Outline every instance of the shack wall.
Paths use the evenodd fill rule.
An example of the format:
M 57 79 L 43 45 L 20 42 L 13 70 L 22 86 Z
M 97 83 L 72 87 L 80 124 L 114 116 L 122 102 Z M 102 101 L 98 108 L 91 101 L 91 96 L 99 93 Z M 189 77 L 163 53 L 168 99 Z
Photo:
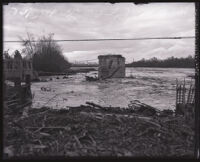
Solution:
M 125 77 L 125 58 L 120 55 L 104 55 L 99 57 L 98 56 L 99 60 L 98 77 L 102 79 L 111 78 L 121 78 Z

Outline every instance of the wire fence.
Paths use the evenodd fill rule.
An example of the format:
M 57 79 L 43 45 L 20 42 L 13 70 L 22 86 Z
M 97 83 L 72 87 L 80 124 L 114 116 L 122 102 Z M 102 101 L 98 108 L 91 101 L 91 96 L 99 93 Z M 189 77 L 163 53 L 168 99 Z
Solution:
M 183 83 L 178 83 L 177 79 L 176 82 L 176 107 L 177 113 L 181 114 L 185 114 L 186 110 L 187 108 L 188 110 L 188 106 L 191 110 L 193 106 L 194 108 L 195 96 L 195 86 L 193 82 L 190 83 L 189 88 L 186 88 L 185 78 Z

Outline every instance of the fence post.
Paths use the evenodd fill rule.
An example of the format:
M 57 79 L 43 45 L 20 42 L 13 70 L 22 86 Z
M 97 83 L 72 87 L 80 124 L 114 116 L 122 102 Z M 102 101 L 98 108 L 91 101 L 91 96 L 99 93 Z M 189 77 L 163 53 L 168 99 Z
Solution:
M 17 77 L 19 78 L 14 78 L 14 82 L 15 88 L 19 96 L 20 100 L 21 103 L 22 101 L 22 97 L 21 92 L 22 94 L 21 90 L 22 92 L 21 83 L 21 78 Z
M 25 90 L 25 97 L 28 97 L 29 99 L 29 97 L 32 98 L 31 89 L 31 76 L 30 75 L 26 75 L 25 78 L 26 85 Z M 26 96 L 26 95 L 27 95 L 28 96 Z
M 26 85 L 29 87 L 31 83 L 31 79 L 30 75 L 26 75 L 25 78 Z

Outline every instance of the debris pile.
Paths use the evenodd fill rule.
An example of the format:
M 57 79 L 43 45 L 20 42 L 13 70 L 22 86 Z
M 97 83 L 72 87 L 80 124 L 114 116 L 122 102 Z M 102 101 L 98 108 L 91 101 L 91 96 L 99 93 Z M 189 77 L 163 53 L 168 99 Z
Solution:
M 13 157 L 40 157 L 59 156 L 70 157 L 93 156 L 97 157 L 102 156 L 111 156 L 118 157 L 122 156 L 135 157 L 193 157 L 194 147 L 194 130 L 193 126 L 188 124 L 182 116 L 174 116 L 173 113 L 158 111 L 150 106 L 139 102 L 140 101 L 133 101 L 129 106 L 129 108 L 105 107 L 89 102 L 79 107 L 70 107 L 67 109 L 60 109 L 58 110 L 45 107 L 39 109 L 29 108 L 24 108 L 21 114 L 10 111 L 11 112 L 5 111 L 6 129 L 4 156 Z M 9 109 L 5 104 L 5 110 Z
M 49 87 L 41 87 L 41 91 L 47 91 L 47 92 L 51 91 L 51 88 Z
M 95 81 L 99 80 L 98 77 L 94 76 L 96 77 L 88 76 L 84 76 L 86 77 L 86 81 Z
M 68 79 L 68 76 L 64 75 L 66 76 L 63 76 L 63 79 Z

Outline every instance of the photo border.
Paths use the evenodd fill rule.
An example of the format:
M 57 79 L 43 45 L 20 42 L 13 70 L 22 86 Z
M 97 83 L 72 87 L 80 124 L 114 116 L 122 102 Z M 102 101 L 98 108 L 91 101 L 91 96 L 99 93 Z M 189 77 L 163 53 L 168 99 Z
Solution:
M 141 4 L 163 2 L 179 2 L 194 3 L 195 5 L 195 147 L 194 154 L 196 159 L 200 159 L 200 109 L 200 100 L 199 102 L 200 97 L 199 93 L 200 83 L 199 77 L 200 61 L 200 44 L 199 40 L 200 36 L 200 2 L 197 0 L 193 1 L 187 0 L 169 0 L 165 1 L 157 0 L 134 0 L 130 1 L 120 1 L 122 2 L 131 2 L 137 4 Z M 96 2 L 119 3 L 121 2 L 119 1 L 114 0 L 90 1 L 85 1 L 75 0 L 71 1 L 63 0 L 15 0 L 3 0 L 2 3 L 1 8 L 2 14 L 1 21 L 3 27 L 3 5 L 7 5 L 9 3 L 34 3 L 38 2 L 42 3 L 55 2 L 57 3 L 62 2 L 62 3 L 67 2 L 65 3 L 74 2 L 72 3 L 83 2 L 89 3 Z M 1 99 L 1 107 L 0 111 L 1 115 L 1 121 L 0 119 L 1 125 L 1 131 L 0 129 L 1 135 L 1 141 L 2 139 L 1 146 L 1 156 L 3 160 L 3 107 L 3 103 Z M 105 159 L 100 157 L 96 158 L 81 158 L 83 157 L 77 158 L 60 157 L 56 157 L 54 158 L 50 157 L 50 159 L 66 160 L 66 159 L 77 160 L 88 160 Z M 1 61 L 0 65 L 2 70 L 1 71 L 1 79 L 3 75 L 3 55 L 1 55 L 0 60 Z M 1 50 L 3 54 L 3 28 L 1 28 L 1 36 L 2 34 L 1 40 L 2 44 L 1 45 Z M 123 157 L 125 158 L 114 158 L 114 161 L 115 160 L 138 159 L 136 158 L 129 158 Z M 47 158 L 39 157 L 35 158 L 39 160 L 49 159 L 47 156 Z M 1 91 L 3 91 L 3 82 L 1 82 L 0 89 L 1 87 Z M 3 93 L 1 93 L 2 94 L 1 96 L 3 100 Z M 107 160 L 111 159 L 106 157 Z M 19 158 L 20 159 L 20 160 L 25 158 Z M 13 160 L 18 160 L 17 159 L 16 158 Z M 161 158 L 157 158 L 155 159 L 159 159 Z M 145 156 L 144 159 L 146 159 Z

